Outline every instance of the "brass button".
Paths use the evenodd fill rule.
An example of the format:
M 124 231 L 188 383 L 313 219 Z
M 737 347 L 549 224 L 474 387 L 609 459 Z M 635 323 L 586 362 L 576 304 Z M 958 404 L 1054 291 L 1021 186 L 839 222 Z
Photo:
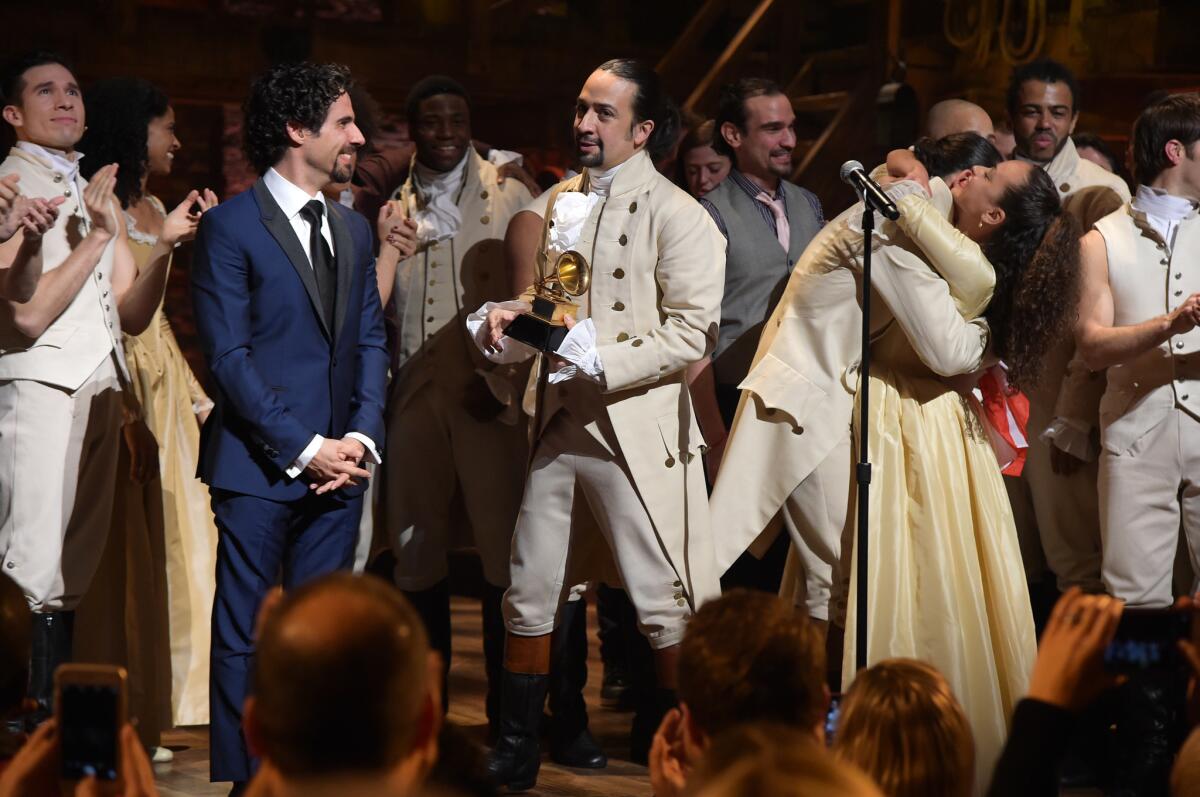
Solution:
M 1175 297 L 1176 296 L 1181 296 L 1182 292 L 1181 290 L 1178 290 L 1174 292 Z
M 485 215 L 480 218 L 480 223 L 486 225 L 490 223 L 490 216 Z
M 618 241 L 621 246 L 625 246 L 629 240 L 625 234 L 622 234 Z
M 1060 186 L 1060 190 L 1065 193 L 1070 191 L 1071 187 L 1069 183 L 1064 183 Z
M 432 262 L 430 265 L 431 268 L 436 268 L 440 265 L 436 262 Z
M 633 340 L 631 345 L 634 347 L 638 347 L 642 345 L 643 344 L 643 340 L 639 338 L 637 338 Z
M 1164 259 L 1160 260 L 1160 264 L 1164 265 L 1168 265 L 1170 261 L 1166 258 L 1162 258 Z
M 792 429 L 793 434 L 799 435 L 804 433 L 804 429 L 802 426 L 797 426 Z
M 427 299 L 427 304 L 431 305 L 435 303 L 433 302 L 436 301 L 432 298 L 428 298 L 430 299 Z
M 681 592 L 675 592 L 673 596 L 675 600 L 679 600 L 683 597 Z
M 620 332 L 616 337 L 616 342 L 624 342 L 629 339 L 629 335 L 624 332 Z
M 489 193 L 486 189 L 481 192 L 480 197 L 480 198 L 485 200 L 489 197 Z
M 679 598 L 676 602 L 677 606 L 683 607 L 686 603 L 685 600 Z
M 618 301 L 614 303 L 613 308 L 616 311 L 623 311 L 625 308 L 625 306 L 622 302 Z
M 613 277 L 617 279 L 624 279 L 625 273 L 622 268 L 617 268 L 613 273 Z
M 677 588 L 682 586 L 682 582 L 679 580 L 675 580 L 677 581 L 673 582 L 673 586 Z
M 665 461 L 665 466 L 669 468 L 675 466 L 675 459 L 669 456 Z
M 636 212 L 638 206 L 636 201 L 633 201 L 629 207 L 629 211 L 631 214 Z
M 64 197 L 68 197 L 69 198 L 72 194 L 71 190 L 67 188 L 64 192 Z
M 1174 278 L 1178 280 L 1182 278 L 1182 274 L 1180 273 L 1176 273 Z
M 436 280 L 431 279 L 429 282 L 429 285 L 432 286 L 436 285 Z
M 60 183 L 63 179 L 63 175 L 59 173 L 55 173 L 53 176 L 53 182 Z
M 1175 344 L 1177 349 L 1181 349 L 1185 346 L 1183 341 L 1179 341 Z

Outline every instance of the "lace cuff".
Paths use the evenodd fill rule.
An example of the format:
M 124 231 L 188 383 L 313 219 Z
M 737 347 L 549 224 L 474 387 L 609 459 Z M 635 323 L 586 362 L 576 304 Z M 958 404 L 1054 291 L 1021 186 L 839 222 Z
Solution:
M 467 316 L 466 325 L 469 334 L 477 347 L 488 360 L 500 364 L 520 362 L 528 359 L 536 353 L 534 349 L 519 341 L 503 336 L 494 349 L 488 346 L 486 338 L 487 334 L 486 319 L 489 312 L 494 309 L 501 309 L 519 312 L 529 311 L 531 305 L 525 302 L 512 300 L 498 303 L 487 302 L 477 310 Z

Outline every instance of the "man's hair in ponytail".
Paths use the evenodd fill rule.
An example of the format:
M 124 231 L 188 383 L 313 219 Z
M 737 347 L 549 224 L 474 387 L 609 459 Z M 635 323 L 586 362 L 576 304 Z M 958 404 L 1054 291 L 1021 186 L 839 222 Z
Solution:
M 636 89 L 633 101 L 633 125 L 650 120 L 655 125 L 645 147 L 652 160 L 657 160 L 671 150 L 678 138 L 681 125 L 680 112 L 664 91 L 658 74 L 647 64 L 636 59 L 618 59 L 608 60 L 599 66 L 598 70 L 607 72 L 634 84 Z
M 1053 183 L 1043 169 L 1034 168 L 1023 185 L 1010 187 L 999 204 L 1005 212 L 1005 221 L 982 248 L 996 270 L 996 287 L 986 315 L 992 331 L 994 352 L 1007 364 L 1009 381 L 1016 389 L 1026 390 L 1039 382 L 1046 353 L 1062 336 L 1070 334 L 1077 314 L 1079 283 L 1081 229 L 1074 217 L 1064 211 Z

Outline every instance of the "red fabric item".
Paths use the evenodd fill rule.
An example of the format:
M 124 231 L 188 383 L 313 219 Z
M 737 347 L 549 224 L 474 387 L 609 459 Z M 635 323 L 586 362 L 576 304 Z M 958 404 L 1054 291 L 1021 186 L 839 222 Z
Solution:
M 998 376 L 996 367 L 987 370 L 980 379 L 978 386 L 982 394 L 982 405 L 986 422 L 1012 450 L 1013 460 L 1001 470 L 1004 475 L 1019 476 L 1023 469 L 1028 447 L 1026 432 L 1029 416 L 1029 400 L 1022 392 L 1009 389 L 1002 370 Z

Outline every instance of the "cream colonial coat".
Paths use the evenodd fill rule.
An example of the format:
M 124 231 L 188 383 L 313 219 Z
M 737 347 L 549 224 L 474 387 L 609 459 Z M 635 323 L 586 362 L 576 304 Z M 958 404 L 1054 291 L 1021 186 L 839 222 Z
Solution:
M 544 357 L 536 362 L 530 379 L 536 401 L 527 401 L 537 435 L 558 409 L 571 406 L 576 417 L 598 418 L 587 429 L 611 450 L 602 427 L 606 418 L 634 484 L 692 608 L 719 594 L 718 572 L 714 568 L 707 499 L 700 454 L 704 445 L 687 388 L 685 369 L 711 352 L 715 345 L 724 280 L 725 242 L 708 213 L 689 195 L 658 173 L 648 155 L 640 151 L 620 168 L 608 193 L 592 210 L 577 248 L 594 268 L 586 309 L 594 324 L 606 384 L 599 390 L 580 377 L 554 386 L 546 385 Z M 603 555 L 596 557 L 571 556 L 572 561 L 589 561 L 589 572 L 567 575 L 575 584 L 610 570 Z M 587 170 L 553 188 L 552 192 L 587 190 Z M 544 233 L 537 269 L 544 274 L 547 262 Z M 575 412 L 576 401 L 589 405 Z
M 750 372 L 740 386 L 743 391 L 711 502 L 718 569 L 722 572 L 761 536 L 793 490 L 817 468 L 838 443 L 850 435 L 861 350 L 861 303 L 862 237 L 855 222 L 863 210 L 859 203 L 832 220 L 806 249 L 764 331 Z M 950 191 L 940 179 L 932 180 L 932 201 L 910 194 L 899 201 L 906 231 L 886 221 L 877 233 L 872 258 L 872 334 L 898 322 L 919 356 L 934 372 L 946 376 L 972 372 L 980 366 L 989 339 L 986 323 L 976 319 L 990 301 L 995 276 L 975 245 L 947 224 L 953 206 Z M 926 257 L 913 241 L 919 239 L 930 252 Z M 928 261 L 939 263 L 942 276 L 931 269 Z

